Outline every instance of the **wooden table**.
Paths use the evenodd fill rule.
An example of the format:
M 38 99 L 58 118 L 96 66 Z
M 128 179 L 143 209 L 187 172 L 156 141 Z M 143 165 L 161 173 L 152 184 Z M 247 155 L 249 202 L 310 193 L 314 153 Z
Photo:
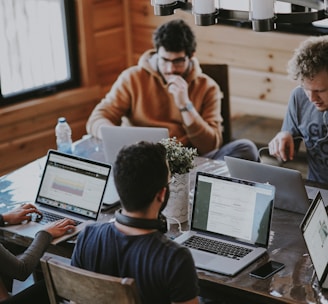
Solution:
M 268 253 L 259 260 L 252 264 L 234 278 L 206 271 L 198 270 L 202 295 L 220 299 L 225 294 L 229 299 L 236 298 L 238 303 L 328 303 L 328 292 L 321 290 L 318 286 L 314 270 L 299 228 L 303 215 L 280 210 L 274 209 L 272 221 L 272 226 Z M 11 173 L 0 178 L 0 213 L 21 203 L 34 201 L 45 158 L 41 158 Z M 94 138 L 87 137 L 75 143 L 74 154 L 98 160 L 104 161 L 104 155 L 102 151 L 102 143 Z M 249 272 L 270 259 L 276 260 L 285 264 L 285 268 L 270 278 L 265 280 L 257 279 L 249 276 Z M 194 186 L 196 171 L 212 172 L 223 175 L 229 175 L 224 163 L 197 157 L 196 162 L 197 167 L 192 170 L 190 178 L 192 190 Z M 69 242 L 54 246 L 50 246 L 49 251 L 53 253 L 69 257 L 75 242 Z M 0 237 L 8 241 L 22 245 L 28 246 L 31 240 L 13 235 L 9 235 L 0 230 Z M 113 219 L 113 209 L 101 214 L 100 221 L 107 221 Z M 173 223 L 170 235 L 176 234 L 177 228 Z M 192 199 L 193 190 L 189 195 Z

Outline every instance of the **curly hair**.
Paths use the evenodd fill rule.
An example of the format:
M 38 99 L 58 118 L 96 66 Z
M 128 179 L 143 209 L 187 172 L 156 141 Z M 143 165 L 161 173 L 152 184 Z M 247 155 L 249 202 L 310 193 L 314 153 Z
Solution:
M 159 143 L 140 142 L 130 146 L 123 147 L 120 151 L 114 165 L 114 181 L 123 207 L 128 211 L 143 211 L 148 208 L 158 191 L 167 185 L 169 170 L 166 158 L 166 150 L 164 146 Z
M 184 51 L 189 58 L 196 50 L 196 45 L 197 45 L 195 36 L 189 25 L 182 20 L 178 19 L 175 19 L 164 24 L 158 27 L 155 31 L 153 35 L 153 44 L 157 52 L 160 47 L 164 47 L 165 50 L 169 52 L 179 52 Z
M 312 79 L 320 72 L 324 70 L 328 71 L 328 36 L 321 36 L 319 37 L 312 37 L 302 42 L 299 47 L 295 51 L 294 55 L 288 63 L 288 68 L 287 70 L 289 75 L 293 80 L 297 80 Z

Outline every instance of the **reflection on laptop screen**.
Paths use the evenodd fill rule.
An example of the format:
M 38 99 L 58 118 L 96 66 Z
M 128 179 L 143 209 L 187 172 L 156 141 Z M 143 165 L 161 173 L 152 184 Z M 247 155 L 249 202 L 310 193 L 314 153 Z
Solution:
M 102 197 L 106 183 L 108 174 L 110 169 L 99 165 L 76 159 L 70 158 L 57 154 L 51 154 L 45 168 L 36 201 L 39 204 L 53 207 L 57 209 L 66 210 L 81 215 L 87 216 L 91 219 L 96 219 L 98 214 Z
M 222 177 L 218 178 L 210 175 L 198 175 L 195 194 L 192 227 L 193 229 L 197 230 L 217 233 L 235 238 L 244 242 L 266 246 L 269 238 L 269 231 L 274 193 L 272 186 L 264 184 L 238 180 L 238 182 L 231 182 L 231 180 L 226 180 Z

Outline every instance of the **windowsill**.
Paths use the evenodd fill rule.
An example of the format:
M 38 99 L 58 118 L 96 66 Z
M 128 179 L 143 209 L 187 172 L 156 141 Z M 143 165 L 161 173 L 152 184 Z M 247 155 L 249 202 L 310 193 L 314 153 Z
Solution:
M 65 91 L 57 93 L 53 95 L 41 98 L 33 99 L 17 103 L 10 105 L 5 105 L 0 107 L 0 114 L 24 110 L 23 109 L 37 107 L 43 104 L 51 104 L 51 107 L 59 108 L 64 101 L 65 106 L 73 105 L 77 103 L 77 102 L 81 103 L 90 101 L 90 99 L 99 99 L 101 96 L 101 89 L 98 85 L 96 86 L 79 88 Z

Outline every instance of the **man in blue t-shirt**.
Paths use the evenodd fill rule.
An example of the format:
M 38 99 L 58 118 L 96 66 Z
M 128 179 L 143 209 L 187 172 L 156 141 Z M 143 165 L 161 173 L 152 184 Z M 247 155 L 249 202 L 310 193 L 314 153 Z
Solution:
M 135 279 L 142 303 L 198 303 L 198 297 L 199 290 L 197 274 L 192 257 L 188 249 L 181 246 L 166 237 L 163 233 L 166 227 L 165 221 L 159 219 L 162 211 L 165 207 L 169 196 L 169 190 L 170 174 L 166 157 L 166 151 L 163 145 L 143 142 L 121 149 L 114 166 L 114 178 L 116 186 L 123 208 L 116 213 L 116 221 L 112 223 L 97 223 L 86 227 L 84 231 L 79 234 L 72 258 L 72 265 L 96 272 L 121 277 L 130 277 Z
M 303 140 L 307 151 L 308 171 L 308 179 L 319 182 L 328 183 L 328 139 L 327 126 L 328 94 L 328 36 L 312 37 L 304 41 L 296 51 L 289 63 L 289 75 L 295 79 L 300 81 L 300 86 L 294 89 L 292 93 L 288 105 L 288 109 L 281 130 L 269 143 L 269 153 L 274 156 L 284 161 L 293 160 L 295 153 L 298 149 L 301 140 Z

